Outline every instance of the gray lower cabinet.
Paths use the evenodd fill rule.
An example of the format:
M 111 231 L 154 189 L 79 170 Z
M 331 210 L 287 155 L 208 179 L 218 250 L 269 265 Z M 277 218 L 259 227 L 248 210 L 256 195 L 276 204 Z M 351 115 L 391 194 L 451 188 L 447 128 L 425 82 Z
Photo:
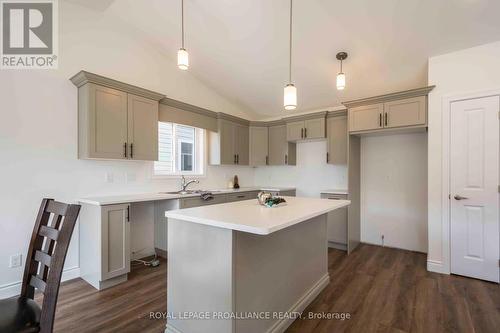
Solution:
M 101 236 L 102 252 L 102 271 L 101 280 L 107 280 L 130 272 L 130 225 L 129 220 L 130 204 L 121 204 L 115 205 L 104 206 L 102 210 L 102 232 Z
M 254 166 L 258 166 L 267 165 L 268 161 L 268 146 L 269 142 L 268 131 L 268 127 L 256 127 L 252 126 L 249 130 L 250 135 L 249 136 L 250 140 L 249 151 L 250 165 Z
M 130 256 L 131 252 L 130 243 L 130 204 L 122 204 L 99 206 L 83 204 L 80 214 L 80 225 L 79 229 L 80 245 L 80 274 L 83 279 L 99 290 L 110 287 L 127 280 L 127 275 L 130 271 Z
M 269 134 L 269 150 L 268 165 L 296 165 L 296 144 L 287 140 L 287 129 L 286 125 L 279 125 L 275 126 L 271 126 L 268 128 Z
M 338 248 L 338 249 L 347 250 L 348 224 L 347 207 L 345 207 L 328 213 L 327 226 L 327 231 L 329 247 Z M 347 195 L 333 194 L 321 194 L 321 197 L 325 199 L 336 200 L 347 200 Z
M 250 192 L 244 192 L 227 194 L 226 197 L 226 202 L 234 202 L 239 201 L 252 199 L 256 199 L 259 192 L 260 191 L 252 191 Z
M 347 141 L 348 137 L 347 126 L 347 115 L 341 115 L 339 116 L 332 116 L 327 118 L 327 163 L 337 165 L 347 165 Z
M 180 204 L 179 206 L 181 209 L 209 205 L 217 204 L 226 202 L 226 195 L 222 194 L 218 194 L 220 195 L 214 195 L 213 198 L 214 199 L 204 200 L 200 197 L 194 197 L 179 199 L 180 200 Z

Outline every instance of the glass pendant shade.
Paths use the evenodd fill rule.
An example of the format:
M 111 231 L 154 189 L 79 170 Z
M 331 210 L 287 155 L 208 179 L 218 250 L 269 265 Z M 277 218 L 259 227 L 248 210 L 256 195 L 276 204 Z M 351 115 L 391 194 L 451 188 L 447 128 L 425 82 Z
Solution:
M 285 110 L 292 110 L 296 109 L 297 105 L 297 91 L 296 87 L 292 84 L 289 84 L 285 86 L 284 91 L 284 106 Z
M 179 69 L 183 70 L 187 70 L 189 66 L 189 56 L 187 51 L 183 48 L 180 48 L 178 52 L 178 60 L 177 62 Z
M 336 81 L 336 85 L 338 90 L 344 90 L 346 83 L 346 77 L 344 73 L 340 72 L 341 73 L 338 73 Z

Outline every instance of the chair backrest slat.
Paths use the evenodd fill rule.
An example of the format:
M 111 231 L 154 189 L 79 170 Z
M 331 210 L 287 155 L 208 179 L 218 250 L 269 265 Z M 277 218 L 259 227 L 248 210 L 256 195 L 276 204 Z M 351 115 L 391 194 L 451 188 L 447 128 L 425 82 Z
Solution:
M 35 256 L 34 260 L 44 264 L 45 266 L 50 267 L 51 265 L 51 256 L 46 253 L 39 250 L 36 250 Z
M 72 233 L 80 210 L 80 205 L 70 205 L 55 201 L 51 199 L 43 199 L 38 213 L 31 239 L 26 259 L 26 264 L 21 292 L 21 296 L 33 299 L 35 288 L 44 294 L 40 322 L 40 333 L 50 333 L 52 332 L 59 287 L 61 279 L 63 267 Z
M 38 234 L 42 237 L 46 237 L 52 240 L 57 241 L 59 233 L 59 231 L 51 227 L 46 226 L 44 225 L 43 227 L 42 225 Z
M 45 292 L 46 286 L 46 282 L 41 278 L 37 276 L 32 275 L 30 279 L 30 280 L 29 284 L 34 287 L 41 291 L 41 292 Z

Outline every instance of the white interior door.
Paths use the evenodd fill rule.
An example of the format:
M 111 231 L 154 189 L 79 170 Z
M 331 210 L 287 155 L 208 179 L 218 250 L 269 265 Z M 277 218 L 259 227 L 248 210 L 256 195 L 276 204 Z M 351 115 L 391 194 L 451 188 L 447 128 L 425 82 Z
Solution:
M 492 281 L 499 282 L 499 196 L 498 192 L 499 178 L 499 118 L 500 100 L 499 96 L 493 96 L 453 102 L 451 106 L 451 168 L 450 172 L 451 226 L 451 273 Z

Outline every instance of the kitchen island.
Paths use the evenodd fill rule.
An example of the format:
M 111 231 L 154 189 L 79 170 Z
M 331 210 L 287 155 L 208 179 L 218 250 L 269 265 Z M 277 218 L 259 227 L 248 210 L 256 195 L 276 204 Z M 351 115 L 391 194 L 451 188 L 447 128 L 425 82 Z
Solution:
M 283 332 L 296 318 L 296 313 L 302 311 L 321 291 L 329 282 L 327 263 L 327 213 L 350 204 L 347 200 L 329 200 L 310 198 L 285 197 L 288 204 L 280 207 L 267 208 L 258 204 L 257 199 L 164 212 L 168 222 L 167 324 L 166 332 L 175 333 Z

